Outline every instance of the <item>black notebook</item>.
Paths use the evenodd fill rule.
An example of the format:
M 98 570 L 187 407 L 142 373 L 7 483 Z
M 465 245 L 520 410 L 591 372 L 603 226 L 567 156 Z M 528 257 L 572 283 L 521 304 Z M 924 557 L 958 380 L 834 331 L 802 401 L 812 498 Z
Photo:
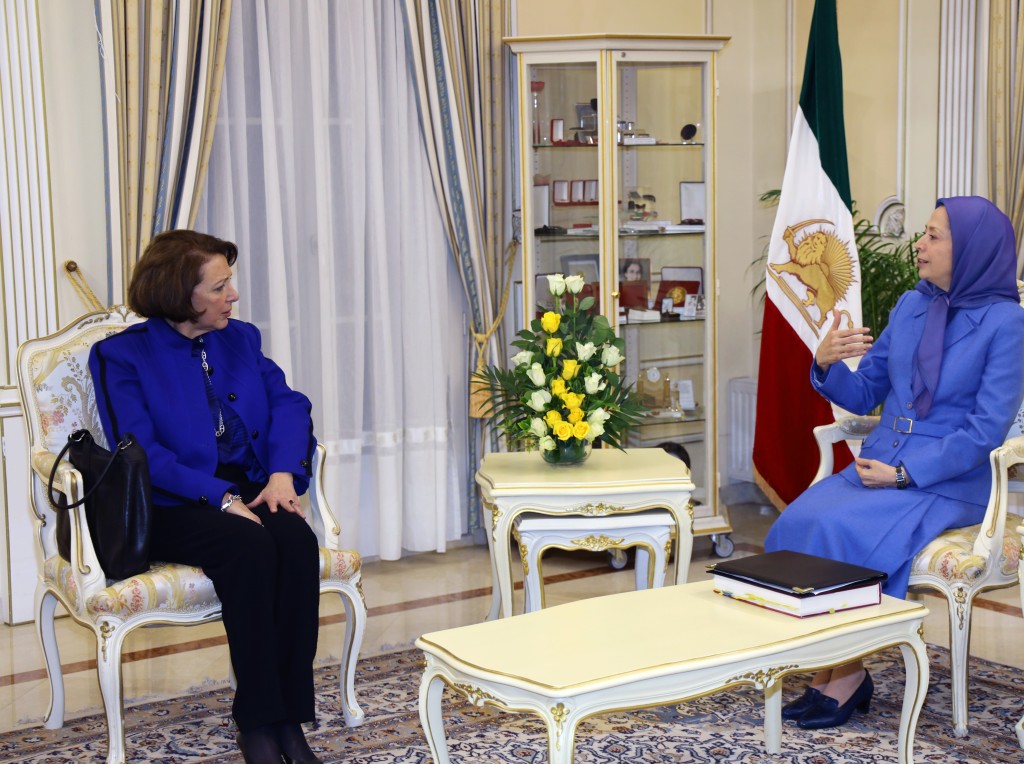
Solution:
M 752 604 L 801 617 L 880 603 L 881 597 L 880 583 L 888 577 L 884 572 L 816 556 L 790 551 L 779 551 L 723 562 L 709 567 L 717 589 L 724 595 Z

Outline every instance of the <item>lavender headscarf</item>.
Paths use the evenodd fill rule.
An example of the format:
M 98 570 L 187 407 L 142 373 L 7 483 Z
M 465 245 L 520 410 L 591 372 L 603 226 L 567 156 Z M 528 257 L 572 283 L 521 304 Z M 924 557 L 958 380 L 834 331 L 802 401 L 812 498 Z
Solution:
M 1019 302 L 1016 281 L 1016 241 L 1011 221 L 996 206 L 981 196 L 940 198 L 935 206 L 945 206 L 950 222 L 953 267 L 950 291 L 946 292 L 923 278 L 914 288 L 930 298 L 924 331 L 914 356 L 912 384 L 913 404 L 918 418 L 925 418 L 931 409 L 934 393 L 937 388 L 943 354 L 944 336 L 950 308 L 973 308 L 997 302 Z

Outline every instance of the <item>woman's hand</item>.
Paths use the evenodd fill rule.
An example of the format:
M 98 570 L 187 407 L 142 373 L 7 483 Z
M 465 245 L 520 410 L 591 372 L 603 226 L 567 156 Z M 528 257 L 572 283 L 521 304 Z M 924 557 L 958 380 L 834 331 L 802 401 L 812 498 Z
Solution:
M 834 309 L 832 325 L 815 352 L 815 361 L 824 372 L 834 363 L 849 358 L 862 356 L 870 349 L 873 339 L 867 327 L 840 329 L 841 315 L 838 309 Z
M 236 499 L 222 511 L 240 516 L 250 520 L 262 526 L 260 518 L 254 513 L 241 500 Z M 222 501 L 228 501 L 232 496 L 231 492 L 226 492 Z
M 246 506 L 253 507 L 265 502 L 270 512 L 275 512 L 279 509 L 295 513 L 305 518 L 295 490 L 292 475 L 286 472 L 277 472 L 271 474 L 267 484 L 257 497 Z
M 896 471 L 895 467 L 873 459 L 858 458 L 856 460 L 856 470 L 864 486 L 868 488 L 875 488 L 896 487 Z

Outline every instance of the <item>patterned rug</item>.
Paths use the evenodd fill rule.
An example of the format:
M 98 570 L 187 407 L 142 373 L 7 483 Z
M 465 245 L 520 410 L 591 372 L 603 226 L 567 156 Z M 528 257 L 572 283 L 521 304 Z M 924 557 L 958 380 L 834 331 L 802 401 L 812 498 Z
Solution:
M 754 764 L 813 764 L 894 762 L 903 680 L 901 656 L 895 649 L 874 656 L 868 663 L 877 687 L 871 712 L 839 730 L 806 732 L 784 722 L 782 755 L 772 757 L 764 751 L 762 695 L 752 689 L 729 691 L 674 706 L 599 716 L 582 725 L 577 735 L 576 764 L 608 762 Z M 418 688 L 421 666 L 418 651 L 406 650 L 360 661 L 356 687 L 368 717 L 363 726 L 349 730 L 340 722 L 337 666 L 327 665 L 317 670 L 319 722 L 307 735 L 323 761 L 356 764 L 427 764 L 432 761 L 418 719 Z M 1013 728 L 1024 711 L 1024 671 L 972 658 L 969 738 L 960 741 L 949 734 L 950 694 L 947 652 L 930 647 L 931 687 L 916 733 L 915 762 L 990 764 L 1023 761 Z M 196 692 L 180 699 L 136 705 L 126 712 L 128 761 L 179 764 L 190 762 L 242 762 L 234 744 L 235 729 L 230 719 L 231 694 L 227 687 Z M 453 764 L 540 764 L 547 761 L 544 729 L 538 718 L 473 707 L 447 692 L 444 716 Z M 25 729 L 0 735 L 0 761 L 45 764 L 104 762 L 106 747 L 104 719 L 98 714 L 71 721 L 62 730 Z M 791 677 L 784 700 L 799 692 L 800 685 Z

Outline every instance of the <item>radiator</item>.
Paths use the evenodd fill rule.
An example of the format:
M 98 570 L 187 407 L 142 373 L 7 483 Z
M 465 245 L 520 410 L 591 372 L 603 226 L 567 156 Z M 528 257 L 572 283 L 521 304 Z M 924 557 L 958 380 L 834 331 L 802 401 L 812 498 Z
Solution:
M 727 475 L 730 482 L 753 482 L 754 478 L 752 461 L 757 397 L 757 379 L 748 377 L 729 379 L 727 386 L 729 433 L 729 443 Z

